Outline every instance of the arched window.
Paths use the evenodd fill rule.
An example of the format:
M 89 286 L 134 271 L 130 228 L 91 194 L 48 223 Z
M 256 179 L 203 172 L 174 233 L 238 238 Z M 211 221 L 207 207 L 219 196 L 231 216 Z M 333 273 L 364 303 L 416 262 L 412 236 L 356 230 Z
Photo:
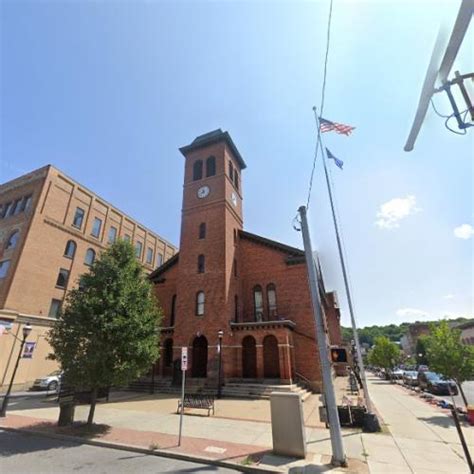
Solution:
M 203 164 L 202 160 L 198 160 L 194 163 L 193 168 L 193 179 L 194 181 L 202 179 L 203 171 Z
M 84 263 L 89 266 L 90 266 L 94 263 L 96 254 L 94 250 L 91 248 L 89 248 L 86 253 Z
M 72 259 L 74 258 L 77 246 L 75 242 L 73 240 L 69 240 L 66 245 L 65 249 L 64 256 Z
M 234 184 L 236 189 L 238 190 L 239 188 L 239 177 L 237 171 L 238 170 L 234 170 Z
M 5 250 L 7 250 L 15 248 L 18 242 L 20 234 L 19 230 L 15 230 L 10 236 L 8 240 L 6 245 Z
M 235 295 L 234 298 L 234 322 L 237 323 L 239 322 L 239 306 L 238 295 Z
M 199 291 L 196 295 L 196 315 L 200 316 L 204 315 L 205 301 L 205 295 L 203 291 Z
M 201 223 L 199 226 L 199 239 L 205 239 L 206 237 L 206 223 Z
M 276 319 L 277 315 L 276 289 L 275 284 L 271 283 L 267 285 L 267 297 L 268 307 L 269 319 L 272 320 Z
M 170 326 L 173 327 L 175 323 L 176 309 L 176 304 L 177 294 L 173 295 L 171 303 L 170 322 Z
M 229 166 L 229 176 L 231 181 L 233 182 L 234 176 L 234 169 L 232 163 L 233 162 L 229 160 L 228 164 Z
M 262 321 L 263 319 L 263 299 L 262 288 L 260 285 L 256 285 L 253 290 L 254 294 L 254 312 L 255 320 L 258 321 Z
M 198 273 L 204 273 L 205 271 L 205 256 L 202 254 L 201 253 L 198 257 L 198 270 L 197 268 Z
M 214 176 L 216 173 L 216 160 L 214 156 L 210 156 L 206 161 L 206 177 Z
M 173 359 L 173 340 L 170 338 L 165 341 L 164 346 L 164 355 L 163 353 L 164 365 L 165 367 L 169 367 L 172 365 Z

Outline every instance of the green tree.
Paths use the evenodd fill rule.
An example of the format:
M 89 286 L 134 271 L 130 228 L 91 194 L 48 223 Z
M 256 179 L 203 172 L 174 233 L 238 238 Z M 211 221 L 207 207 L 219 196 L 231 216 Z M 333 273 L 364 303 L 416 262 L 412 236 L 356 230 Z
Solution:
M 430 369 L 441 374 L 445 378 L 454 380 L 457 384 L 461 393 L 464 402 L 467 407 L 468 402 L 461 385 L 464 381 L 474 378 L 474 346 L 463 344 L 460 339 L 461 330 L 451 329 L 447 321 L 443 320 L 438 324 L 432 324 L 430 330 L 430 334 L 426 339 L 427 356 Z
M 368 359 L 371 365 L 377 366 L 383 368 L 387 372 L 391 370 L 398 362 L 400 359 L 400 351 L 397 345 L 384 336 L 380 336 L 375 338 L 375 343 L 374 347 L 370 350 L 368 355 Z
M 416 351 L 416 360 L 418 365 L 428 365 L 428 361 L 426 353 L 427 353 L 426 344 L 427 340 L 427 336 L 423 335 L 418 338 L 416 344 L 415 353 Z
M 58 360 L 64 372 L 67 383 L 76 389 L 91 389 L 91 403 L 88 420 L 88 424 L 92 424 L 94 415 L 98 388 L 127 384 L 147 371 L 157 358 L 159 343 L 158 331 L 161 318 L 161 312 L 153 295 L 151 286 L 135 256 L 133 246 L 129 243 L 120 239 L 103 252 L 90 268 L 90 272 L 81 276 L 80 287 L 72 290 L 68 293 L 65 306 L 49 335 L 49 341 L 54 351 L 52 357 Z

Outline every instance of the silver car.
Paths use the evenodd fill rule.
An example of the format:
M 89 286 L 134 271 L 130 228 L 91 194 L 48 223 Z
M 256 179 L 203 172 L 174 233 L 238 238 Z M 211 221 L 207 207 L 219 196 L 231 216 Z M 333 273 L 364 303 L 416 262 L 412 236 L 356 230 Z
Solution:
M 58 370 L 46 376 L 35 380 L 32 387 L 32 390 L 39 390 L 58 391 L 60 384 L 62 375 L 62 371 Z

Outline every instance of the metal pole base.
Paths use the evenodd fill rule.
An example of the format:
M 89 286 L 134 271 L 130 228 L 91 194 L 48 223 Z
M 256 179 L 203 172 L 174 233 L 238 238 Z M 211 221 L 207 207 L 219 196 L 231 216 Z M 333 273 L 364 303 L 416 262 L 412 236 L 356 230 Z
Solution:
M 345 457 L 343 461 L 339 461 L 333 456 L 332 455 L 331 461 L 331 465 L 335 467 L 347 467 L 348 465 L 347 460 Z
M 363 431 L 372 433 L 375 432 L 379 432 L 381 431 L 381 427 L 379 421 L 377 417 L 374 413 L 366 413 L 364 414 L 363 425 Z

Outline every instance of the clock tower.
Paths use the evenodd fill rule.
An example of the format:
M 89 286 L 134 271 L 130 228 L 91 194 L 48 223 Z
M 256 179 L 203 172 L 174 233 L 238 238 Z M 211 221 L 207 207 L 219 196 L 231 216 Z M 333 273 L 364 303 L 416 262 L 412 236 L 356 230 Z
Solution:
M 241 172 L 246 166 L 240 154 L 228 133 L 219 129 L 198 137 L 189 145 L 179 148 L 185 159 L 185 166 L 179 262 L 177 281 L 176 313 L 182 316 L 176 318 L 174 335 L 186 335 L 187 340 L 176 340 L 175 344 L 192 346 L 196 336 L 206 338 L 203 342 L 209 352 L 207 372 L 211 375 L 215 370 L 214 364 L 219 330 L 224 332 L 222 342 L 224 346 L 231 343 L 229 327 L 238 312 L 241 288 L 239 274 L 239 232 L 243 225 Z M 206 376 L 199 373 L 199 367 L 193 364 L 193 376 Z

